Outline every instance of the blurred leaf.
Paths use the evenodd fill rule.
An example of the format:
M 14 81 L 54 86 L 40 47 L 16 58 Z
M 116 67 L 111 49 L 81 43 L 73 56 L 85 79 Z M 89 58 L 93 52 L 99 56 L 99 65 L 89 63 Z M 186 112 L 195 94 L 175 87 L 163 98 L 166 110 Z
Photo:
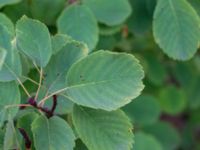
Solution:
M 30 0 L 22 0 L 21 2 L 14 5 L 6 6 L 3 10 L 4 13 L 15 23 L 24 15 L 29 16 L 27 17 L 32 17 L 30 10 Z
M 183 150 L 185 150 L 191 149 L 198 150 L 197 145 L 195 138 L 194 132 L 194 128 L 187 124 L 182 132 L 182 136 L 181 134 L 182 138 L 181 147 Z
M 100 35 L 102 35 L 107 36 L 117 34 L 115 33 L 121 32 L 121 30 L 123 26 L 122 25 L 110 26 L 112 27 L 108 26 L 104 25 L 105 24 L 100 24 L 99 27 L 99 31 Z
M 145 132 L 154 136 L 155 136 L 156 139 L 162 144 L 163 150 L 175 150 L 180 144 L 180 136 L 178 132 L 168 123 L 163 122 L 159 122 L 150 126 L 145 127 L 144 130 Z
M 183 90 L 182 89 L 178 89 L 173 86 L 169 86 L 167 87 L 162 89 L 159 94 L 159 102 L 161 107 L 164 112 L 172 115 L 175 115 L 180 113 L 186 108 L 187 102 L 186 96 Z
M 76 130 L 81 139 L 88 148 L 88 149 L 93 150 L 113 150 L 118 149 L 129 150 L 132 146 L 133 141 L 132 126 L 127 116 L 121 111 L 120 110 L 109 112 L 98 110 L 86 108 L 78 106 L 74 106 L 73 117 L 73 122 Z
M 133 146 L 133 150 L 161 150 L 163 149 L 161 145 L 157 139 L 156 139 L 151 135 L 140 132 L 137 132 L 134 137 L 135 141 L 134 145 Z
M 167 55 L 175 59 L 182 60 L 187 60 L 191 58 L 195 53 L 196 52 L 198 47 L 199 47 L 200 28 L 199 23 L 200 25 L 200 20 L 196 12 L 186 0 L 159 0 L 154 14 L 154 18 L 153 25 L 154 35 L 155 39 L 158 44 L 163 50 Z
M 76 141 L 76 146 L 74 150 L 88 150 L 88 149 L 80 139 L 79 139 L 77 140 Z
M 93 14 L 90 10 L 90 9 L 83 5 L 73 5 L 71 6 L 66 8 L 59 17 L 57 21 L 58 31 L 59 33 L 66 34 L 70 36 L 74 39 L 78 41 L 85 42 L 88 46 L 90 50 L 90 51 L 94 49 L 98 41 L 98 29 L 97 22 L 94 15 Z
M 0 131 L 0 149 L 3 149 L 4 136 L 5 133 L 4 132 L 1 128 Z
M 193 59 L 194 66 L 197 68 L 198 73 L 200 73 L 200 64 L 199 66 L 200 62 L 200 55 L 196 55 Z
M 199 93 L 200 87 L 200 79 L 199 77 L 194 80 L 193 79 L 190 85 L 189 83 L 187 90 L 186 88 L 187 97 L 188 95 L 189 104 L 190 108 L 195 109 L 199 108 L 200 106 L 200 91 Z
M 37 19 L 43 22 L 48 25 L 54 25 L 59 14 L 61 12 L 65 5 L 64 5 L 66 0 L 52 0 L 54 1 L 46 0 L 31 0 L 31 4 L 30 7 L 31 13 L 34 19 Z
M 145 59 L 147 64 L 147 69 L 146 71 L 147 77 L 154 85 L 158 86 L 162 86 L 164 83 L 166 79 L 167 73 L 165 69 L 165 67 L 164 63 L 159 60 L 159 59 L 154 56 L 156 55 L 152 55 L 152 54 L 150 55 L 145 55 Z
M 126 112 L 133 121 L 134 124 L 145 125 L 152 124 L 156 122 L 158 120 L 161 113 L 159 104 L 155 98 L 151 96 L 147 95 L 142 95 L 140 96 L 134 100 L 128 105 L 124 107 L 125 112 Z
M 2 13 L 0 13 L 0 25 L 1 25 L 8 29 L 8 31 L 9 31 L 14 34 L 15 30 L 14 32 L 14 26 L 10 19 L 4 14 Z
M 110 26 L 117 25 L 122 23 L 130 16 L 131 12 L 131 8 L 129 3 L 128 0 L 109 0 L 111 1 L 103 0 L 95 0 L 97 1 L 89 0 L 83 0 L 83 4 L 87 5 L 92 11 L 95 15 L 99 22 L 106 24 Z
M 98 44 L 96 49 L 107 49 L 112 50 L 117 43 L 117 41 L 114 36 L 100 36 Z
M 154 8 L 156 4 L 156 0 L 130 0 L 130 2 L 132 6 L 133 11 L 130 18 L 128 20 L 128 26 L 130 31 L 135 34 L 142 34 L 148 31 L 150 31 L 152 22 Z
M 9 5 L 17 3 L 21 1 L 22 0 L 1 0 L 0 3 L 0 8 L 6 5 Z
M 199 10 L 200 5 L 200 1 L 198 0 L 189 0 L 187 1 L 191 4 L 198 14 L 200 17 L 200 8 Z
M 188 84 L 189 86 L 193 80 L 196 80 L 194 79 L 198 78 L 199 74 L 197 72 L 197 68 L 195 68 L 195 66 L 189 62 L 178 62 L 174 65 L 173 69 L 173 73 L 175 77 L 181 85 L 182 86 L 184 87 L 182 88 L 188 88 Z
M 193 61 L 190 61 L 186 63 L 176 63 L 174 68 L 173 69 L 173 73 L 175 77 L 182 87 L 187 97 L 189 104 L 190 108 L 194 109 L 198 109 L 196 108 L 200 107 L 200 98 L 199 100 L 200 95 L 199 91 L 200 87 L 200 81 L 199 77 L 200 73 L 198 71 L 198 67 L 196 63 L 195 65 L 191 62 Z

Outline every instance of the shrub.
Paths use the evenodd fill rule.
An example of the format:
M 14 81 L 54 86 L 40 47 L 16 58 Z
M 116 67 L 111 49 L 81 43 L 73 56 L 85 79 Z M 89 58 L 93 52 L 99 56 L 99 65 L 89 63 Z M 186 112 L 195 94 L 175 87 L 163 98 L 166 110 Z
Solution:
M 53 0 L 1 0 L 0 5 L 0 129 L 0 149 L 7 150 L 82 150 L 86 149 L 93 150 L 155 150 L 196 149 L 200 148 L 199 139 L 199 124 L 200 96 L 199 92 L 200 86 L 200 58 L 198 52 L 200 37 L 199 1 L 193 0 L 112 0 Z

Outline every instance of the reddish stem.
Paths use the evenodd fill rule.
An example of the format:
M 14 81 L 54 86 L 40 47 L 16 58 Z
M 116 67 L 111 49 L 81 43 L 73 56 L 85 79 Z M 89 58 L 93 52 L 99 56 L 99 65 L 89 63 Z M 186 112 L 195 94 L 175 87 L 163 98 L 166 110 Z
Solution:
M 53 103 L 51 111 L 53 114 L 55 110 L 57 105 L 57 95 L 53 95 Z
M 55 108 L 56 110 L 57 102 L 57 95 L 53 95 L 53 104 L 51 110 L 48 110 L 47 113 L 46 113 L 48 118 L 52 117 L 54 114 Z
M 57 95 L 53 95 L 53 104 L 51 109 L 49 109 L 46 107 L 42 107 L 38 106 L 38 105 L 35 99 L 33 98 L 28 99 L 28 103 L 35 108 L 40 110 L 45 113 L 48 118 L 52 117 L 54 114 L 55 108 L 56 110 L 57 102 Z M 21 107 L 21 109 L 27 108 L 25 107 Z
M 37 107 L 37 103 L 34 98 L 30 98 L 28 101 L 28 103 L 34 107 L 38 108 Z
M 77 0 L 68 0 L 69 5 L 70 4 L 73 4 L 77 2 Z
M 19 130 L 25 141 L 25 145 L 27 149 L 30 149 L 31 147 L 32 142 L 31 141 L 28 135 L 24 129 L 23 128 L 19 128 Z

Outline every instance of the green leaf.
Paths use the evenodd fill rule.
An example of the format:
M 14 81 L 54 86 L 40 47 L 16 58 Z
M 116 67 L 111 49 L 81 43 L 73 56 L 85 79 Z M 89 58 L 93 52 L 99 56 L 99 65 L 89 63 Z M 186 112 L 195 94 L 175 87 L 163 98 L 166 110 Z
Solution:
M 117 25 L 122 23 L 130 16 L 131 12 L 131 7 L 128 1 L 129 0 L 109 0 L 111 1 L 103 0 L 83 0 L 83 4 L 87 5 L 92 11 L 95 15 L 99 22 L 106 24 L 110 26 Z
M 133 119 L 134 124 L 146 125 L 155 123 L 159 119 L 161 112 L 159 104 L 155 98 L 151 96 L 147 95 L 142 95 L 140 96 L 134 100 L 128 105 L 124 107 L 125 112 L 128 114 L 131 119 Z
M 60 50 L 70 41 L 70 37 L 64 34 L 57 34 L 53 36 L 52 36 L 51 40 L 52 38 L 52 48 L 53 54 L 55 54 Z
M 175 59 L 182 60 L 187 60 L 191 58 L 195 53 L 197 50 L 199 46 L 200 36 L 200 20 L 196 12 L 186 0 L 159 0 L 154 14 L 153 28 L 154 34 L 155 39 L 158 44 L 163 50 L 167 55 Z
M 32 130 L 35 144 L 35 148 L 38 150 L 73 150 L 73 148 L 75 145 L 75 137 L 71 128 L 64 120 L 60 118 L 55 116 L 49 119 L 43 116 L 39 116 L 41 117 L 36 118 L 32 124 Z
M 152 135 L 146 134 L 142 132 L 137 132 L 134 137 L 135 141 L 133 146 L 133 150 L 163 150 L 162 146 L 161 145 Z
M 88 46 L 90 50 L 94 49 L 98 41 L 98 29 L 97 22 L 94 16 L 90 10 L 90 9 L 83 5 L 73 5 L 69 7 L 68 7 L 64 10 L 60 16 L 57 21 L 58 31 L 59 33 L 66 34 L 70 36 L 74 39 L 78 41 L 85 42 Z
M 173 70 L 173 74 L 176 79 L 178 82 L 182 87 L 188 89 L 186 90 L 187 92 L 189 88 L 190 90 L 190 86 L 189 85 L 193 82 L 197 82 L 193 80 L 197 80 L 195 79 L 199 78 L 199 73 L 197 72 L 197 68 L 195 68 L 195 66 L 193 64 L 184 62 L 177 62 L 174 66 Z
M 2 81 L 2 82 L 15 80 L 21 76 L 22 69 L 21 66 L 20 58 L 17 50 L 16 49 L 15 41 L 13 35 L 15 35 L 8 30 L 8 25 L 7 27 L 0 25 L 0 47 L 4 49 L 4 51 L 5 49 L 7 54 L 3 65 L 1 70 L 0 71 L 0 81 Z
M 109 112 L 101 110 L 96 110 L 88 108 L 81 107 L 79 106 L 75 106 L 74 109 L 72 118 L 76 130 L 81 139 L 85 144 L 88 148 L 90 150 L 118 150 L 116 149 L 123 150 L 129 150 L 132 146 L 133 141 L 132 126 L 127 116 L 120 110 Z
M 163 150 L 174 150 L 178 148 L 180 143 L 180 136 L 178 132 L 168 123 L 163 122 L 159 122 L 150 126 L 145 127 L 143 130 L 144 131 L 147 133 L 152 135 L 162 144 Z
M 200 62 L 200 55 L 196 55 L 193 60 L 192 62 L 196 68 L 196 70 L 199 74 L 200 72 L 200 64 L 199 66 Z
M 27 57 L 25 57 L 27 56 L 21 53 L 20 57 L 22 68 L 22 73 L 23 77 L 20 78 L 22 82 L 23 81 L 27 79 L 24 78 L 24 76 L 28 76 L 28 75 L 30 71 L 33 67 L 34 65 L 31 60 Z
M 56 107 L 54 113 L 57 115 L 61 115 L 70 114 L 72 112 L 74 103 L 73 103 L 65 93 L 61 93 L 63 94 L 57 94 L 57 102 Z M 48 89 L 46 87 L 42 86 L 39 93 L 38 98 L 40 100 L 44 98 L 46 94 Z M 46 101 L 43 107 L 50 108 L 48 109 L 52 108 L 54 100 L 53 102 L 53 96 L 47 101 Z M 37 85 L 34 91 L 34 89 L 32 90 L 33 92 L 37 90 Z
M 28 135 L 29 135 L 33 134 L 31 132 L 31 124 L 35 119 L 39 117 L 39 115 L 35 112 L 32 111 L 28 111 L 26 112 L 19 117 L 21 118 L 18 118 L 17 122 L 17 126 L 18 128 L 22 128 L 26 131 Z
M 3 10 L 3 11 L 12 21 L 16 23 L 20 18 L 24 15 L 31 17 L 32 16 L 30 12 L 30 1 L 28 0 L 23 0 L 19 3 L 14 5 L 6 6 Z
M 66 83 L 65 82 L 67 73 L 72 64 L 81 59 L 87 56 L 88 52 L 84 44 L 79 43 L 80 42 L 75 43 L 73 41 L 67 40 L 65 46 L 62 47 L 61 50 L 54 55 L 53 56 L 48 64 L 45 69 L 46 78 L 45 80 L 45 84 L 47 87 L 49 92 L 51 93 L 66 87 Z M 77 43 L 79 44 L 78 46 Z
M 88 150 L 84 143 L 79 139 L 77 139 L 76 142 L 76 148 L 75 146 L 74 150 Z
M 0 106 L 0 111 L 1 109 L 0 114 L 0 127 L 4 127 L 3 126 L 5 122 L 8 118 L 8 109 L 5 109 L 4 106 Z
M 85 51 L 89 51 L 87 45 L 85 43 L 78 41 L 75 40 L 71 37 L 65 34 L 57 34 L 54 36 L 52 36 L 52 46 L 53 54 L 55 54 L 59 51 L 65 46 L 67 45 L 65 44 L 74 44 L 74 46 L 79 47 L 82 49 L 85 49 Z
M 54 25 L 55 21 L 59 14 L 61 12 L 65 5 L 65 1 L 67 0 L 55 0 L 51 1 L 47 0 L 32 0 L 31 3 L 30 7 L 31 13 L 34 18 L 39 20 L 49 25 Z M 45 9 L 45 14 L 44 12 Z
M 189 101 L 189 105 L 191 109 L 198 109 L 200 107 L 200 103 L 199 99 L 200 95 L 199 88 L 200 90 L 200 80 L 199 75 L 196 79 L 194 78 L 195 79 L 191 81 L 190 79 L 191 82 L 185 90 L 186 94 L 187 94 L 187 98 Z M 190 78 L 191 80 L 191 77 Z
M 64 95 L 58 95 L 57 98 L 57 105 L 55 111 L 54 110 L 55 114 L 57 114 L 62 115 L 71 113 L 73 109 L 74 103 L 68 99 L 68 97 L 63 94 Z M 52 107 L 53 103 L 53 101 L 52 100 L 48 100 L 48 102 L 47 100 L 44 106 L 50 108 Z
M 4 136 L 5 132 L 4 134 L 4 130 L 0 129 L 0 149 L 3 149 Z
M 49 61 L 50 58 L 52 53 L 51 40 L 49 32 L 46 26 L 40 22 L 36 20 L 30 19 L 25 16 L 24 16 L 17 22 L 16 27 L 16 34 L 17 48 L 24 53 L 34 61 L 41 67 L 45 67 Z
M 14 82 L 9 82 L 1 83 L 0 81 L 0 103 L 1 101 L 0 106 L 0 127 L 2 126 L 3 122 L 7 119 L 8 115 L 9 114 L 12 119 L 16 114 L 18 110 L 18 108 L 7 108 L 8 105 L 12 105 L 19 104 L 20 102 L 20 94 L 19 89 L 16 83 Z
M 166 68 L 165 67 L 162 62 L 158 59 L 156 59 L 155 54 L 150 54 L 149 56 L 149 54 L 145 56 L 145 60 L 147 61 L 147 66 L 146 75 L 149 81 L 155 85 L 158 86 L 162 86 L 166 80 L 167 76 Z
M 118 25 L 114 26 L 107 26 L 103 24 L 100 24 L 99 27 L 99 34 L 105 36 L 109 36 L 114 35 L 118 33 L 120 33 L 123 28 L 123 24 Z
M 4 49 L 0 47 L 0 70 L 1 70 L 5 60 L 7 53 L 8 52 Z
M 0 3 L 0 8 L 6 5 L 8 5 L 18 3 L 23 0 L 1 0 Z
M 173 68 L 173 72 L 176 79 L 180 85 L 181 87 L 184 91 L 184 93 L 187 97 L 188 102 L 191 109 L 198 109 L 200 105 L 199 96 L 200 98 L 200 91 L 199 93 L 200 87 L 200 81 L 198 69 L 194 64 L 190 62 L 182 62 L 176 63 L 175 67 Z
M 86 106 L 93 108 L 98 108 L 110 111 L 121 107 L 129 103 L 133 99 L 137 97 L 140 93 L 144 87 L 142 83 L 142 79 L 144 75 L 142 68 L 138 62 L 138 60 L 132 55 L 124 53 L 119 54 L 114 52 L 104 51 L 98 51 L 81 60 L 73 65 L 70 69 L 67 75 L 67 83 L 69 87 L 67 93 L 71 98 L 72 101 L 76 103 L 81 105 Z
M 187 125 L 186 127 L 185 125 L 183 132 L 182 130 L 181 141 L 181 145 L 180 147 L 184 150 L 188 150 L 192 148 L 190 147 L 194 147 L 194 149 L 198 150 L 198 146 L 197 143 L 199 143 L 197 139 L 196 141 L 194 138 L 194 129 L 191 125 Z
M 14 34 L 15 30 L 14 32 L 14 26 L 12 22 L 5 14 L 1 13 L 0 14 L 0 25 L 2 25 L 8 29 L 8 31 L 9 31 Z
M 113 36 L 100 36 L 99 41 L 97 47 L 97 49 L 107 49 L 112 50 L 118 42 L 118 40 Z
M 14 124 L 12 120 L 9 120 L 9 121 L 6 126 L 6 130 L 4 140 L 4 150 L 19 149 L 20 147 L 19 133 L 17 132 L 14 126 Z
M 152 25 L 152 21 L 154 8 L 156 4 L 156 0 L 132 0 L 130 1 L 132 8 L 133 12 L 129 18 L 127 23 L 130 31 L 135 34 L 143 34 L 150 30 Z
M 200 17 L 200 11 L 199 7 L 200 5 L 200 1 L 198 0 L 189 0 L 188 2 L 191 4 L 198 14 Z
M 20 117 L 17 121 L 17 128 L 21 128 L 24 129 L 27 134 L 31 140 L 32 141 L 31 148 L 32 149 L 34 149 L 34 144 L 33 135 L 31 129 L 31 125 L 34 120 L 39 116 L 36 112 L 27 112 L 21 116 Z
M 167 87 L 161 90 L 159 94 L 159 102 L 161 107 L 164 112 L 169 114 L 174 115 L 181 113 L 186 107 L 187 101 L 186 96 L 183 90 L 182 89 L 178 89 L 172 86 L 168 86 L 170 87 Z

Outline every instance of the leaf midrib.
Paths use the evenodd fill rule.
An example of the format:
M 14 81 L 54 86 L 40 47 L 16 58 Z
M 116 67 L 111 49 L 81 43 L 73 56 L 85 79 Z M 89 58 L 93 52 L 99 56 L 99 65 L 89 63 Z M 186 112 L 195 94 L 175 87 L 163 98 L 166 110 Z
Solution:
M 80 87 L 91 86 L 95 85 L 104 84 L 111 82 L 117 81 L 121 80 L 119 81 L 126 80 L 133 80 L 133 77 L 129 76 L 130 77 L 124 77 L 112 79 L 97 81 L 89 82 L 80 84 L 76 84 L 69 86 L 68 90 L 69 89 L 78 88 Z

